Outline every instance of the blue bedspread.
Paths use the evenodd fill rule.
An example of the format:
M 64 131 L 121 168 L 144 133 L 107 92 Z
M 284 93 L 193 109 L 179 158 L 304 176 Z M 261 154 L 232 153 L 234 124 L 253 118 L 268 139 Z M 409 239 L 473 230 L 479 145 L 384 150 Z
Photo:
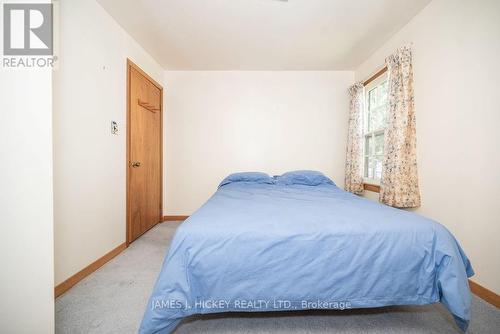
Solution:
M 474 274 L 469 261 L 451 233 L 441 224 L 413 213 L 388 207 L 350 194 L 333 185 L 320 186 L 260 184 L 237 182 L 223 186 L 197 211 L 178 228 L 147 307 L 139 333 L 170 333 L 182 318 L 193 314 L 235 311 L 268 311 L 314 309 L 339 309 L 377 307 L 391 305 L 417 305 L 442 302 L 452 314 L 461 330 L 466 330 L 470 319 L 471 298 L 467 278 Z

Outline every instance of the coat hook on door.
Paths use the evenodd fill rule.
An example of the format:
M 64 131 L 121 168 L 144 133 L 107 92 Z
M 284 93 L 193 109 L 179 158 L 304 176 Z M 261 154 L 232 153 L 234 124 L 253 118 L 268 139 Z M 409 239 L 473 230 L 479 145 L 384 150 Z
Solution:
M 154 113 L 157 113 L 155 112 L 160 111 L 160 109 L 155 107 L 151 105 L 146 102 L 144 102 L 139 99 L 138 100 L 138 105 L 139 105 L 144 108 Z

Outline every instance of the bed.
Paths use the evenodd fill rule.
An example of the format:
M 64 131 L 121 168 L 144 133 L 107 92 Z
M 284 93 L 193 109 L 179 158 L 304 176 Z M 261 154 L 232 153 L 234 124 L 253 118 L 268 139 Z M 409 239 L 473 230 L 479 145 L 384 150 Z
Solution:
M 470 320 L 471 297 L 467 278 L 473 275 L 471 264 L 452 234 L 441 224 L 416 214 L 382 205 L 359 197 L 342 190 L 320 172 L 293 172 L 291 177 L 273 178 L 255 173 L 234 174 L 225 179 L 212 197 L 180 226 L 176 232 L 147 306 L 139 331 L 141 333 L 170 333 L 184 317 L 195 314 L 226 312 L 283 311 L 313 309 L 333 309 L 368 308 L 392 305 L 420 305 L 441 302 L 450 311 L 459 328 L 465 331 Z

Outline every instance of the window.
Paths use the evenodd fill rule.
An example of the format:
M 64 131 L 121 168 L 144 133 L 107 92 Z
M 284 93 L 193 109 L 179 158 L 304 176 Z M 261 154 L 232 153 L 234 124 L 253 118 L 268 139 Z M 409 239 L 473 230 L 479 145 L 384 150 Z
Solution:
M 382 163 L 384 151 L 384 136 L 386 125 L 386 117 L 388 105 L 388 91 L 387 72 L 385 72 L 369 82 L 365 87 L 365 109 L 363 117 L 364 151 L 364 169 L 363 173 L 365 183 L 372 184 L 379 184 L 382 170 Z

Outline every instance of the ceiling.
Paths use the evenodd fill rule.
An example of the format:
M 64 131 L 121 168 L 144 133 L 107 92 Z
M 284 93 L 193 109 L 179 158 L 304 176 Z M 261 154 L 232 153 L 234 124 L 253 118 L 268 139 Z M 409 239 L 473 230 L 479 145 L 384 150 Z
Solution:
M 353 70 L 432 0 L 221 0 L 97 0 L 110 15 L 146 50 L 167 70 Z

